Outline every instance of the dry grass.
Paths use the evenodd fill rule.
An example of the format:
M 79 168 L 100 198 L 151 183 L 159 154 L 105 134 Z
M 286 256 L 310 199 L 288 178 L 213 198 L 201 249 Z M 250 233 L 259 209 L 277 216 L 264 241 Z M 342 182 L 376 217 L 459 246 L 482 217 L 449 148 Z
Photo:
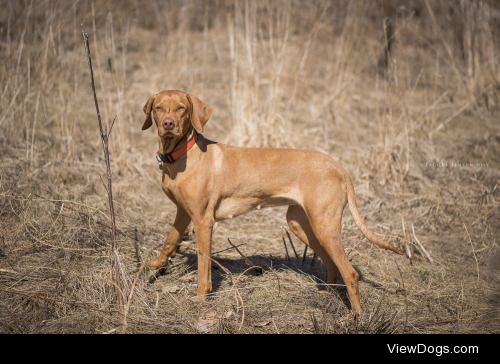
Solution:
M 110 229 L 103 183 L 104 169 L 79 25 L 83 24 L 90 33 L 103 122 L 110 123 L 117 116 L 110 143 L 119 249 L 130 287 L 127 332 L 337 332 L 500 332 L 499 267 L 500 93 L 500 9 L 494 1 L 270 1 L 142 1 L 71 2 L 48 0 L 24 2 L 2 0 L 0 19 L 0 292 L 0 332 L 119 332 L 123 321 L 117 305 L 109 263 Z M 194 244 L 184 243 L 170 267 L 151 284 L 142 269 L 144 260 L 154 254 L 173 219 L 174 209 L 160 190 L 158 172 L 154 158 L 155 132 L 141 133 L 142 105 L 152 91 L 175 88 L 190 90 L 217 110 L 205 131 L 208 137 L 233 144 L 305 147 L 320 150 L 340 161 L 353 174 L 361 209 L 370 227 L 392 241 L 406 242 L 412 255 L 411 261 L 373 247 L 362 237 L 346 212 L 343 237 L 349 257 L 362 275 L 361 292 L 365 313 L 359 322 L 352 321 L 341 282 L 333 294 L 319 294 L 325 274 L 320 261 L 313 262 L 311 251 L 302 263 L 303 244 L 294 239 L 299 259 L 291 252 L 288 260 L 282 243 L 284 209 L 269 209 L 217 224 L 214 236 L 215 293 L 205 304 L 193 301 L 196 279 Z M 262 267 L 262 274 L 248 266 L 249 261 Z M 241 253 L 228 243 L 228 237 Z

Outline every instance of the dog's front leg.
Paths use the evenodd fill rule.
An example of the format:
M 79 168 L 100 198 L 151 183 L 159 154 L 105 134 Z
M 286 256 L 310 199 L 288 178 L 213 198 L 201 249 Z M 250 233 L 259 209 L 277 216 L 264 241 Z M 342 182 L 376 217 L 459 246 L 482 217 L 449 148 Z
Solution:
M 177 212 L 173 227 L 165 239 L 165 243 L 158 257 L 150 261 L 148 264 L 149 269 L 154 270 L 166 265 L 169 257 L 175 255 L 176 249 L 182 238 L 182 235 L 186 229 L 189 224 L 191 220 L 189 216 L 182 207 L 178 206 L 177 208 Z
M 197 296 L 203 299 L 206 295 L 212 291 L 211 266 L 211 243 L 214 220 L 210 218 L 205 218 L 195 224 L 195 231 L 198 254 L 198 279 Z

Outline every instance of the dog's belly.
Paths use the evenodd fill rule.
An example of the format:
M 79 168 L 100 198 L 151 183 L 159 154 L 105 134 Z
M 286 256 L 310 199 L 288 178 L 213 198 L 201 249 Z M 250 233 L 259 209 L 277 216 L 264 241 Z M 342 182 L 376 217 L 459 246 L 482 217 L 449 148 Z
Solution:
M 226 219 L 230 219 L 246 213 L 254 209 L 258 209 L 267 207 L 289 205 L 298 203 L 296 201 L 287 197 L 283 197 L 279 197 L 257 198 L 256 197 L 246 198 L 231 197 L 222 200 L 217 207 L 215 213 L 215 219 L 218 221 Z

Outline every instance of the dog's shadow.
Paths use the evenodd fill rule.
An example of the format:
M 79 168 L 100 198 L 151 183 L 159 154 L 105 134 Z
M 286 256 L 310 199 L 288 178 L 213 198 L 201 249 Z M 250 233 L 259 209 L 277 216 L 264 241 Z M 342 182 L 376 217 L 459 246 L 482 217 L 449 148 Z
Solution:
M 217 292 L 226 278 L 228 273 L 235 275 L 244 274 L 250 276 L 259 276 L 267 272 L 285 269 L 291 270 L 300 274 L 305 274 L 311 277 L 320 291 L 325 291 L 329 289 L 336 292 L 346 306 L 350 307 L 348 295 L 343 281 L 339 273 L 334 285 L 329 287 L 326 283 L 326 271 L 320 259 L 312 256 L 287 258 L 271 256 L 255 255 L 234 259 L 221 257 L 216 255 L 213 257 L 212 270 L 212 279 L 213 291 Z M 159 269 L 150 276 L 150 283 L 152 283 L 162 276 L 170 274 L 172 268 L 181 264 L 187 267 L 188 272 L 195 272 L 197 264 L 197 254 L 191 251 L 178 252 L 176 257 L 171 261 L 167 267 Z M 371 281 L 363 280 L 371 285 L 377 286 L 377 284 Z M 355 267 L 358 272 L 359 268 Z

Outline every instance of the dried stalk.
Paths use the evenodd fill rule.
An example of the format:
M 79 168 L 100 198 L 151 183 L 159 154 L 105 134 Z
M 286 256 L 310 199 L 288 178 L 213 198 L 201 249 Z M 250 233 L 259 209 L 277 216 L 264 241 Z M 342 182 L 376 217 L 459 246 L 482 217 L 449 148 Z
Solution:
M 261 267 L 260 267 L 256 264 L 249 258 L 244 254 L 241 251 L 237 246 L 233 244 L 231 240 L 229 238 L 227 239 L 229 243 L 240 255 L 243 258 L 246 265 L 252 268 L 256 268 L 256 272 L 258 275 L 262 274 L 263 271 Z
M 285 240 L 284 236 L 282 236 L 282 240 L 285 250 L 287 260 L 290 261 L 290 258 L 287 245 Z
M 293 251 L 295 256 L 297 260 L 299 260 L 299 256 L 294 246 L 293 242 L 289 233 L 288 230 L 285 229 L 285 232 L 287 236 Z
M 406 231 L 405 222 L 403 216 L 401 216 L 401 220 L 403 233 L 404 237 L 404 243 L 405 251 L 406 255 L 410 262 L 411 265 L 412 263 L 412 253 L 408 237 Z
M 125 331 L 127 326 L 126 320 L 128 308 L 127 301 L 127 287 L 125 274 L 117 247 L 117 232 L 115 215 L 112 192 L 112 179 L 108 143 L 110 134 L 116 118 L 113 121 L 109 130 L 103 126 L 96 93 L 93 68 L 88 35 L 82 27 L 82 33 L 85 51 L 88 63 L 92 90 L 96 111 L 106 168 L 107 183 L 105 187 L 108 197 L 109 213 L 111 221 L 111 253 L 110 257 L 113 276 L 113 284 L 115 288 L 117 301 L 119 310 L 124 319 L 122 331 Z
M 251 267 L 256 265 L 253 261 L 244 254 L 241 251 L 236 245 L 232 243 L 232 242 L 228 237 L 228 242 L 240 255 L 244 260 L 245 264 Z
M 417 237 L 415 233 L 414 225 L 412 223 L 412 232 L 414 240 L 417 244 L 419 248 L 422 252 L 424 256 L 428 259 L 429 262 L 433 263 L 433 259 L 432 258 L 428 252 L 424 247 Z
M 92 61 L 89 44 L 88 35 L 84 29 L 82 29 L 82 35 L 83 37 L 85 50 L 88 62 L 92 89 L 98 122 L 102 146 L 105 159 L 106 168 L 107 184 L 106 189 L 108 197 L 109 210 L 111 219 L 112 237 L 112 250 L 116 249 L 116 227 L 114 207 L 112 193 L 112 183 L 110 162 L 108 145 L 109 135 L 111 132 L 111 128 L 109 133 L 103 125 L 102 122 L 96 93 Z M 111 127 L 114 125 L 114 120 Z

